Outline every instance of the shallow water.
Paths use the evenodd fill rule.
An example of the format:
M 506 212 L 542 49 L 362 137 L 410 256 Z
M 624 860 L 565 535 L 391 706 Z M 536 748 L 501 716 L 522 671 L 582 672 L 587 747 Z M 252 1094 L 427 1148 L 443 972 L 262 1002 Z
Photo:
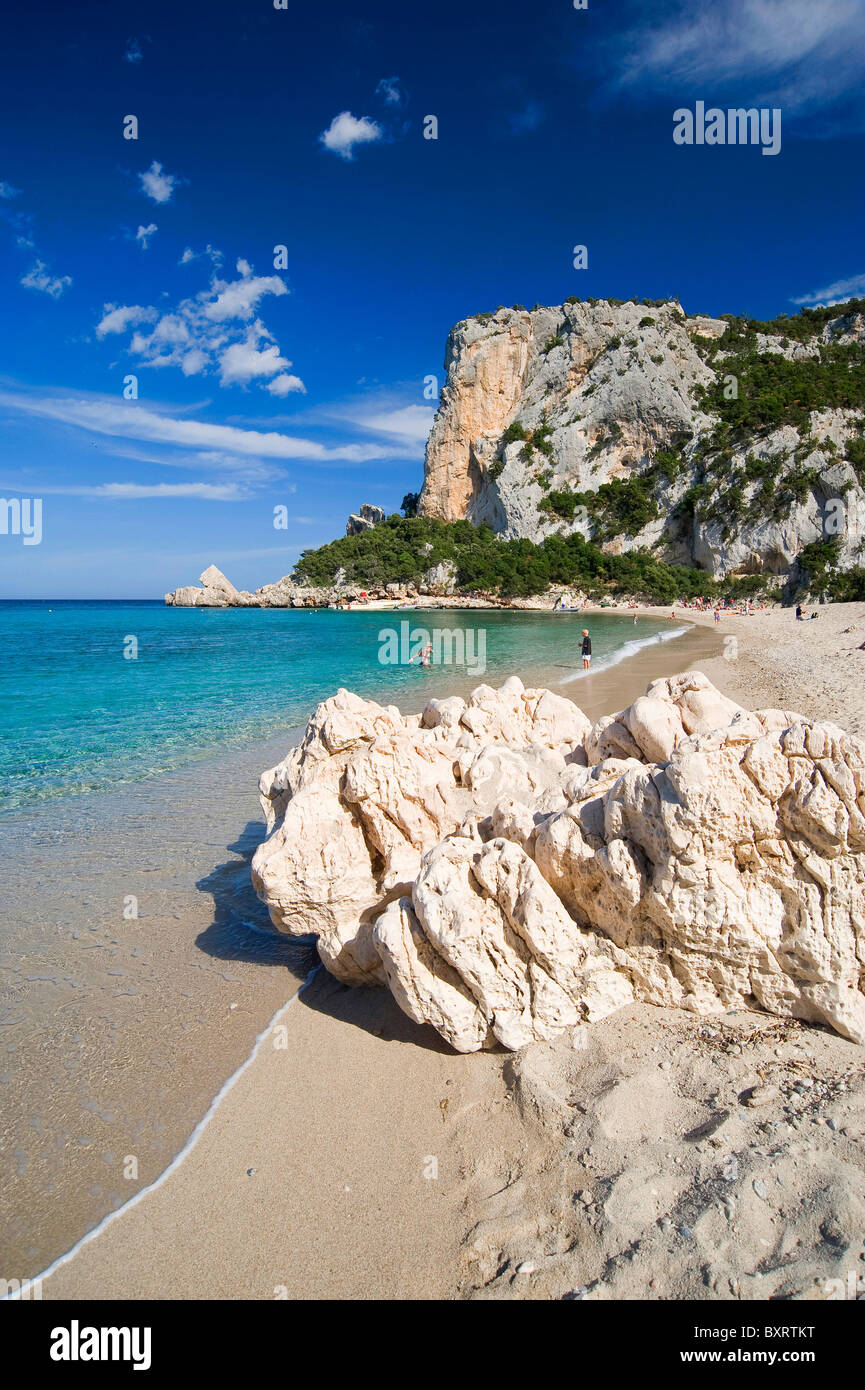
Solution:
M 419 708 L 430 695 L 500 679 L 527 666 L 555 670 L 562 681 L 580 670 L 580 630 L 590 626 L 597 670 L 656 636 L 661 626 L 656 619 L 633 620 L 622 614 L 584 616 L 578 613 L 487 611 L 338 612 L 326 610 L 174 609 L 154 602 L 26 602 L 0 601 L 0 706 L 3 710 L 3 739 L 0 748 L 0 810 L 13 810 L 74 792 L 102 790 L 181 767 L 217 751 L 240 746 L 278 730 L 304 723 L 315 704 L 342 686 L 384 702 Z M 450 634 L 441 657 L 453 656 L 460 643 L 469 660 L 422 668 L 417 664 L 383 664 L 387 632 L 394 632 L 395 654 L 403 658 L 422 643 L 421 630 Z

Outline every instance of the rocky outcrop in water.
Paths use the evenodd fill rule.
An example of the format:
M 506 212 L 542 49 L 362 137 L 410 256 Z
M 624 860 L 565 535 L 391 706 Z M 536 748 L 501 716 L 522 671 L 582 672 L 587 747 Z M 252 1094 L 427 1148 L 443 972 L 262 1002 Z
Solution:
M 252 860 L 253 883 L 277 927 L 292 934 L 315 933 L 326 967 L 348 984 L 388 984 L 401 1007 L 418 1022 L 430 1022 L 455 1049 L 466 1052 L 500 1043 L 513 1050 L 584 1021 L 600 1019 L 633 1000 L 709 1014 L 743 1007 L 826 1024 L 856 1042 L 865 1042 L 865 743 L 835 727 L 780 710 L 746 711 L 720 694 L 702 674 L 691 672 L 651 684 L 644 698 L 593 725 L 571 701 L 511 678 L 498 691 L 482 684 L 468 699 L 432 700 L 420 716 L 405 716 L 345 691 L 319 705 L 299 746 L 260 779 L 269 835 Z

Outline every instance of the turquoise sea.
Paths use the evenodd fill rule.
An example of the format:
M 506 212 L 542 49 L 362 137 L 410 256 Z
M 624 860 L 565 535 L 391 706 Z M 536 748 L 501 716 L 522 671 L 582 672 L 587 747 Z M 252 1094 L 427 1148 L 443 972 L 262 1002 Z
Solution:
M 498 683 L 513 672 L 548 672 L 558 684 L 573 678 L 576 684 L 582 676 L 579 646 L 582 626 L 591 628 L 594 670 L 622 658 L 641 645 L 682 631 L 621 613 L 585 618 L 577 612 L 446 611 L 348 612 L 301 610 L 206 610 L 166 608 L 160 601 L 57 601 L 0 601 L 0 701 L 3 711 L 3 738 L 0 744 L 0 810 L 9 812 L 58 795 L 102 790 L 189 765 L 196 760 L 306 722 L 316 703 L 342 687 L 406 710 L 420 709 L 429 697 L 467 689 L 483 681 Z M 401 627 L 409 643 L 416 628 L 468 629 L 485 635 L 486 672 L 459 666 L 382 665 L 379 659 L 382 631 Z

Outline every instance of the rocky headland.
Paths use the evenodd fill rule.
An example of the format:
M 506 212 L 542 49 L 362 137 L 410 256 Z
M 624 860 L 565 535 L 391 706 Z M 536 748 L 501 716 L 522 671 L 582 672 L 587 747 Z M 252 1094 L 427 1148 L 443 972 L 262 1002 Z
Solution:
M 736 316 L 687 315 L 677 301 L 572 300 L 557 307 L 503 308 L 462 320 L 448 336 L 446 378 L 426 448 L 422 491 L 404 498 L 405 520 L 366 503 L 348 518 L 345 537 L 302 554 L 293 572 L 253 592 L 238 591 L 214 566 L 204 572 L 200 587 L 185 586 L 165 596 L 173 606 L 318 606 L 373 599 L 482 595 L 491 602 L 543 594 L 558 581 L 597 596 L 604 590 L 663 602 L 682 593 L 718 594 L 720 586 L 747 583 L 786 600 L 808 593 L 857 600 L 865 589 L 865 300 L 761 322 Z M 479 556 L 464 523 L 498 543 Z

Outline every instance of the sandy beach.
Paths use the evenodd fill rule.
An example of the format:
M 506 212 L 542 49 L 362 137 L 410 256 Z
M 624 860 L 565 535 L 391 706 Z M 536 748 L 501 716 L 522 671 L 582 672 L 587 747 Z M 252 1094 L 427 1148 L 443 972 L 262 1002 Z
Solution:
M 428 1028 L 411 1024 L 384 990 L 348 990 L 321 970 L 284 1012 L 169 1177 L 116 1215 L 44 1281 L 43 1297 L 56 1298 L 730 1298 L 825 1298 L 857 1263 L 865 1219 L 862 1130 L 865 1071 L 863 1049 L 821 1029 L 753 1012 L 708 1019 L 647 1006 L 625 1008 L 596 1027 L 521 1051 L 456 1055 Z M 656 676 L 695 667 L 746 708 L 782 707 L 862 733 L 865 728 L 865 603 L 820 607 L 817 620 L 799 623 L 788 609 L 722 618 L 676 609 L 694 631 L 560 690 L 595 717 L 628 704 Z M 669 609 L 640 612 L 669 618 Z

